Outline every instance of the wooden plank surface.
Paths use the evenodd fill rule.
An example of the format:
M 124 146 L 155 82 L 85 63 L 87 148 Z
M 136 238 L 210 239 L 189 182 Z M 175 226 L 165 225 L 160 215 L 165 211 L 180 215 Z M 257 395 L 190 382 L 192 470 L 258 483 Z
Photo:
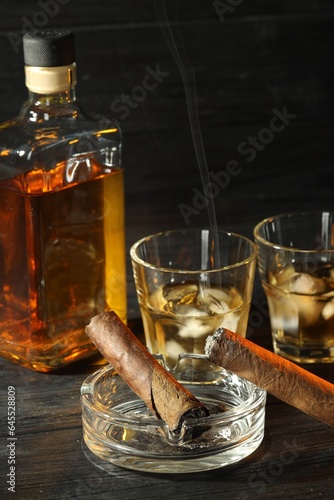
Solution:
M 254 454 L 239 464 L 207 473 L 192 475 L 162 475 L 138 473 L 114 467 L 109 474 L 92 465 L 83 452 L 80 402 L 79 398 L 80 386 L 87 374 L 97 368 L 92 364 L 82 363 L 55 374 L 32 373 L 5 362 L 1 364 L 1 384 L 3 395 L 8 385 L 15 385 L 17 389 L 17 499 L 47 498 L 51 500 L 66 498 L 136 499 L 174 498 L 186 499 L 190 496 L 196 499 L 209 497 L 235 499 L 278 498 L 331 498 L 334 475 L 333 459 L 334 445 L 334 430 L 322 424 L 269 396 L 266 411 L 266 432 L 264 442 Z M 334 382 L 332 369 L 328 366 L 312 370 Z M 265 327 L 252 336 L 253 340 L 263 344 L 261 336 L 265 336 L 268 345 L 268 331 Z M 131 327 L 141 337 L 141 324 L 132 321 Z M 5 465 L 1 475 L 2 479 L 6 471 Z M 2 455 L 6 453 L 2 445 Z

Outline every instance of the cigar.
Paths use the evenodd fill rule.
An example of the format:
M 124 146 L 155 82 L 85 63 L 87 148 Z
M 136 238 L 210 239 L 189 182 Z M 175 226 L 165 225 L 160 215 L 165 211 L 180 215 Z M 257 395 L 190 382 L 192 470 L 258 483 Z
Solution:
M 199 418 L 209 415 L 209 410 L 172 376 L 148 351 L 132 332 L 112 310 L 93 317 L 86 327 L 86 333 L 100 352 L 128 385 L 145 403 L 149 409 L 157 418 L 165 421 L 172 432 L 177 433 L 181 430 L 182 422 L 187 418 Z
M 279 356 L 224 328 L 219 328 L 214 335 L 208 337 L 206 341 L 205 352 L 207 358 L 212 362 L 246 379 L 269 393 L 309 415 L 329 425 L 334 426 L 334 385 L 311 373 L 297 365 Z

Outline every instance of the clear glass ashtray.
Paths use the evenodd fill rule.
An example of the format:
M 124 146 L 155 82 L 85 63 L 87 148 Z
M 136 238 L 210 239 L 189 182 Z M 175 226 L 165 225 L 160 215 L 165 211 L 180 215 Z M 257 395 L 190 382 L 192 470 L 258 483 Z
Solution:
M 266 392 L 242 378 L 210 363 L 203 355 L 181 354 L 176 367 L 172 372 L 173 376 L 194 394 L 210 411 L 210 416 L 194 419 L 185 419 L 178 434 L 172 433 L 165 422 L 155 417 L 148 409 L 145 404 L 127 385 L 110 365 L 103 367 L 86 379 L 81 388 L 81 398 L 84 442 L 90 452 L 90 457 L 98 457 L 99 466 L 108 471 L 111 464 L 139 471 L 162 473 L 184 473 L 204 471 L 229 465 L 238 462 L 251 454 L 259 447 L 264 435 Z M 163 356 L 154 356 L 164 365 Z

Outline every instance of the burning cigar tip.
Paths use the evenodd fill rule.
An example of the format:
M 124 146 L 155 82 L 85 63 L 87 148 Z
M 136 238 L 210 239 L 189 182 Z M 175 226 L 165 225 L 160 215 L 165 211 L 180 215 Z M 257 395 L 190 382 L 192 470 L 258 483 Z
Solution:
M 218 328 L 213 335 L 209 335 L 206 340 L 205 347 L 205 353 L 206 357 L 210 359 L 210 357 L 212 350 L 216 345 L 220 337 L 221 337 L 225 330 L 224 328 Z
M 222 353 L 224 353 L 224 358 L 229 364 L 236 354 L 238 357 L 242 352 L 236 352 L 235 347 L 236 343 L 238 345 L 240 350 L 247 349 L 247 345 L 248 341 L 240 336 L 223 327 L 221 327 L 216 330 L 214 334 L 208 336 L 205 343 L 204 352 L 208 360 L 212 362 L 221 366 Z M 224 368 L 229 368 L 224 365 Z

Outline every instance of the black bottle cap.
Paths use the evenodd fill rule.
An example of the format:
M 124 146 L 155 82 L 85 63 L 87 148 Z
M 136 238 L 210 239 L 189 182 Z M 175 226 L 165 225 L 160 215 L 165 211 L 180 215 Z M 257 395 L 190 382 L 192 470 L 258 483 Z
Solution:
M 23 38 L 23 43 L 24 59 L 25 65 L 39 67 L 51 67 L 71 65 L 75 60 L 75 46 L 73 34 L 67 30 L 46 30 L 33 33 L 26 33 Z

